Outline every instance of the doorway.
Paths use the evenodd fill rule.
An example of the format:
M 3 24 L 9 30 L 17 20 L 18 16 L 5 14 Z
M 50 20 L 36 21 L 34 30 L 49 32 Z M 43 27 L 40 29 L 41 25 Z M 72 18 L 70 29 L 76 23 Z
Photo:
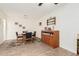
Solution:
M 6 19 L 1 19 L 0 17 L 0 45 L 5 39 L 6 41 Z

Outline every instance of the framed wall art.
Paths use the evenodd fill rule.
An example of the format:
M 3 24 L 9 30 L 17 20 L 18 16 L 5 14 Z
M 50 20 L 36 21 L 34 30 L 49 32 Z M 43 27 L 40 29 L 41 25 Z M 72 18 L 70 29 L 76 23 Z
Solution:
M 50 25 L 56 25 L 56 17 L 51 17 L 47 19 L 47 26 Z

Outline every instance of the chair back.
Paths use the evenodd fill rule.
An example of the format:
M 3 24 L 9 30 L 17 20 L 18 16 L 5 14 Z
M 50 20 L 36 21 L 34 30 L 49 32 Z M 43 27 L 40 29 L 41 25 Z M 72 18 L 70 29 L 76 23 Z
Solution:
M 33 36 L 36 36 L 36 31 L 34 31 Z
M 18 32 L 16 32 L 16 36 L 18 36 Z
M 27 32 L 26 34 L 26 38 L 32 38 L 32 32 Z

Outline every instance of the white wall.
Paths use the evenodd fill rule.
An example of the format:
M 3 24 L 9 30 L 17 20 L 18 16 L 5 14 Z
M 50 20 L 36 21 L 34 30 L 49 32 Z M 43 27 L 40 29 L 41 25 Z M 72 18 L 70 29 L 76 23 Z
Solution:
M 16 39 L 16 32 L 18 32 L 20 33 L 25 30 L 25 31 L 32 31 L 32 32 L 35 31 L 35 29 L 36 27 L 35 27 L 35 22 L 37 20 L 37 17 L 34 18 L 34 17 L 30 17 L 30 16 L 28 17 L 28 16 L 24 17 L 24 13 L 21 14 L 21 13 L 18 13 L 18 12 L 12 10 L 6 10 L 5 13 L 4 10 L 2 10 L 0 9 L 0 17 L 3 23 L 3 30 L 1 29 L 2 31 L 1 32 L 3 31 L 3 35 L 4 36 L 2 40 L 6 39 L 5 40 L 12 40 L 12 39 Z M 19 24 L 21 24 L 26 27 L 26 29 L 22 29 L 23 28 L 18 26 L 18 25 L 15 25 L 15 22 L 18 22 Z M 5 29 L 7 29 L 5 30 Z M 2 27 L 1 27 L 2 28 Z M 2 35 L 2 34 L 1 35 Z M 2 37 L 2 36 L 1 37 Z
M 59 8 L 53 12 L 47 15 L 46 15 L 38 21 L 36 22 L 39 23 L 41 21 L 42 22 L 42 26 L 38 26 L 38 24 L 37 25 L 37 31 L 39 31 L 37 35 L 38 37 L 42 37 L 40 36 L 41 34 L 40 35 L 41 31 L 40 29 L 44 29 L 45 25 L 46 27 L 46 22 L 47 18 L 49 18 L 51 16 L 56 16 L 57 20 L 57 25 L 56 23 L 55 29 L 60 31 L 60 47 L 64 48 L 72 52 L 76 53 L 77 45 L 76 46 L 77 41 L 76 43 L 77 35 L 79 32 L 79 25 L 78 27 L 79 23 L 79 4 L 75 4 L 74 3 L 70 4 L 66 4 L 66 5 Z
M 76 36 L 78 32 L 79 34 L 79 27 L 78 29 L 79 22 L 78 18 L 79 20 L 79 11 L 78 13 L 79 9 L 79 4 L 68 4 L 66 5 L 58 8 L 54 11 L 51 12 L 53 13 L 49 13 L 51 14 L 46 15 L 39 20 L 38 18 L 37 21 L 31 17 L 30 18 L 26 18 L 24 19 L 23 15 L 20 14 L 16 12 L 10 11 L 8 12 L 7 19 L 7 39 L 16 39 L 16 35 L 15 32 L 17 31 L 21 32 L 23 29 L 20 28 L 13 23 L 17 22 L 25 26 L 26 28 L 26 30 L 32 31 L 37 30 L 37 36 L 40 37 L 41 37 L 41 30 L 43 30 L 46 25 L 47 27 L 46 22 L 47 18 L 49 18 L 51 16 L 56 16 L 57 20 L 57 26 L 56 24 L 55 29 L 60 31 L 60 47 L 62 47 L 69 50 L 70 51 L 74 52 L 75 54 L 76 52 L 76 38 L 77 40 Z M 40 26 L 37 24 L 41 21 L 42 22 L 42 26 Z
M 16 39 L 16 32 L 21 33 L 23 33 L 21 32 L 25 30 L 26 31 L 35 31 L 34 26 L 35 22 L 34 24 L 35 20 L 36 19 L 32 19 L 31 17 L 28 18 L 27 16 L 26 19 L 23 15 L 23 14 L 11 11 L 8 12 L 7 23 L 7 40 Z M 23 28 L 18 26 L 20 25 L 15 25 L 15 22 L 19 22 L 17 23 L 21 24 L 27 28 L 25 29 L 21 29 Z
M 0 8 L 0 44 L 3 43 L 4 40 L 6 40 L 6 15 Z
M 3 22 L 0 18 L 0 45 L 3 41 Z
M 0 19 L 0 44 L 4 42 L 6 39 L 6 23 L 5 19 Z

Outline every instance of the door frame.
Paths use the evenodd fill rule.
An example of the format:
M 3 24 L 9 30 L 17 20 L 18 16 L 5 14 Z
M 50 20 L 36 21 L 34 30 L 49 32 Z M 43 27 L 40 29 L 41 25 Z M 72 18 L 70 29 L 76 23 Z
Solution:
M 6 39 L 7 41 L 7 24 L 6 19 L 2 18 L 0 18 L 0 19 L 2 23 L 1 22 L 2 26 L 2 38 L 0 44 L 2 44 Z

